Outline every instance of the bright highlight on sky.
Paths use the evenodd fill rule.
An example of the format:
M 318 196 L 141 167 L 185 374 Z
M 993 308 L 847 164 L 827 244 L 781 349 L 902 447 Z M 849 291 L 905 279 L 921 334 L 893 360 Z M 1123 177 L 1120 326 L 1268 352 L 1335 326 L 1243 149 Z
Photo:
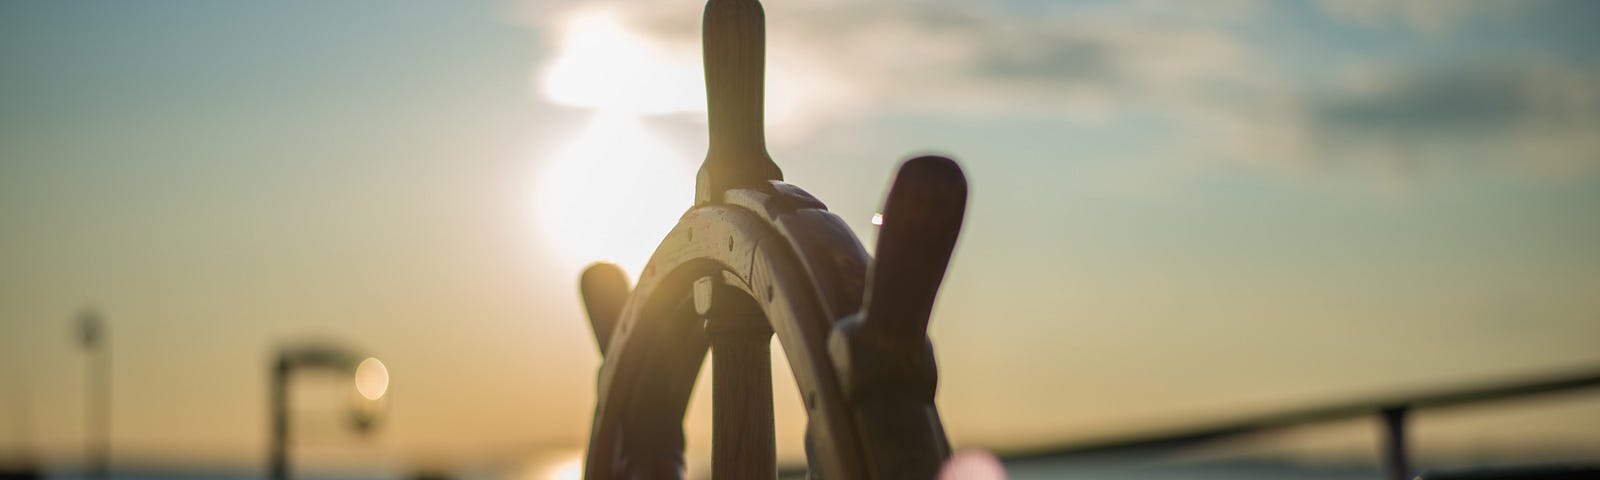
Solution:
M 582 478 L 583 469 L 582 456 L 575 456 L 564 460 L 550 468 L 546 473 L 542 480 L 578 480 Z
M 552 238 L 566 260 L 580 266 L 599 261 L 614 262 L 635 278 L 656 245 L 693 201 L 693 171 L 682 156 L 645 127 L 641 118 L 630 113 L 596 108 L 579 134 L 566 149 L 554 156 L 551 166 L 541 174 L 534 200 L 544 233 Z
M 358 365 L 354 377 L 356 387 L 360 395 L 369 400 L 377 400 L 385 395 L 389 386 L 389 373 L 383 363 L 377 359 L 368 357 Z
M 672 56 L 644 38 L 625 29 L 611 11 L 602 10 L 573 15 L 562 30 L 558 54 L 540 76 L 540 93 L 553 103 L 580 108 L 588 114 L 581 132 L 553 157 L 549 168 L 541 173 L 534 200 L 545 234 L 553 239 L 567 260 L 579 266 L 602 260 L 617 264 L 636 278 L 653 249 L 693 201 L 694 168 L 685 153 L 665 142 L 645 125 L 641 115 L 704 111 L 703 85 L 697 63 L 663 60 Z
M 669 49 L 625 26 L 616 10 L 603 8 L 580 9 L 568 15 L 558 31 L 557 51 L 539 76 L 540 93 L 550 102 L 560 105 L 639 115 L 705 111 L 705 102 L 703 78 L 696 52 Z

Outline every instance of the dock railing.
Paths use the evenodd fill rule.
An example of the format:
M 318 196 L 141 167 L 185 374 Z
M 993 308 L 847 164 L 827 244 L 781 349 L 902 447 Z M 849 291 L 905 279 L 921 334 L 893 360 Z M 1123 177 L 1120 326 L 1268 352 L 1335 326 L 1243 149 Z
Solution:
M 1084 459 L 1127 454 L 1158 456 L 1205 444 L 1269 431 L 1369 417 L 1379 419 L 1382 425 L 1380 454 L 1386 479 L 1407 480 L 1413 474 L 1407 447 L 1407 417 L 1413 412 L 1484 404 L 1600 387 L 1600 367 L 1581 370 L 1526 376 L 1517 379 L 1408 394 L 1371 397 L 1307 409 L 1289 410 L 1193 427 L 1121 436 L 1007 455 L 1003 457 L 1008 461 Z

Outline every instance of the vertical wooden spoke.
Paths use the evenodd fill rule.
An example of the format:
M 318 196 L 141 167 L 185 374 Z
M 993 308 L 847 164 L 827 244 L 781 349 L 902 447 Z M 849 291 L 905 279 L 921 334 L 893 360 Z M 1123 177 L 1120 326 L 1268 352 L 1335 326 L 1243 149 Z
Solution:
M 769 346 L 773 332 L 766 318 L 751 299 L 713 277 L 704 277 L 694 284 L 695 309 L 704 319 L 711 349 L 713 374 L 713 444 L 712 467 L 714 478 L 733 479 L 770 479 L 776 477 L 774 420 Z
M 733 331 L 720 331 L 714 327 L 710 332 L 713 363 L 713 478 L 728 479 L 770 479 L 776 476 L 774 425 L 770 355 L 770 331 L 734 327 Z M 757 317 L 753 321 L 764 322 L 763 318 Z

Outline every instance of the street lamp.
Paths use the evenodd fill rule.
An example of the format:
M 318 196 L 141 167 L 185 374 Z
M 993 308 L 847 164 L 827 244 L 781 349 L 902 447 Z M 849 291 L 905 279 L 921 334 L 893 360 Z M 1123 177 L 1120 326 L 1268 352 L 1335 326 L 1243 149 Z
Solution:
M 87 355 L 85 395 L 86 421 L 85 451 L 88 478 L 109 479 L 109 462 L 110 446 L 109 433 L 110 411 L 110 374 L 111 364 L 109 340 L 103 318 L 95 309 L 86 309 L 77 316 L 79 340 Z
M 289 412 L 287 388 L 291 373 L 303 370 L 321 370 L 349 376 L 353 388 L 351 415 L 352 426 L 358 433 L 367 434 L 374 428 L 388 389 L 389 377 L 386 366 L 378 359 L 338 345 L 322 344 L 302 344 L 283 348 L 278 351 L 270 373 L 270 404 L 271 414 L 269 464 L 269 478 L 275 480 L 288 479 Z

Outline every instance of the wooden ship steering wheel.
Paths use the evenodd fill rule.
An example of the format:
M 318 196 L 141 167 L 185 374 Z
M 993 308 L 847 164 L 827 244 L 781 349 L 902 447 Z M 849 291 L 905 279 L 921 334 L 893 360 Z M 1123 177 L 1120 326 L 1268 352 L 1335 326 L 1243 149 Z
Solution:
M 696 201 L 657 248 L 632 289 L 622 271 L 610 263 L 592 265 L 581 275 L 581 292 L 603 359 L 598 376 L 598 392 L 585 465 L 585 479 L 680 478 L 685 474 L 683 420 L 690 394 L 708 347 L 712 357 L 713 420 L 712 475 L 724 479 L 775 478 L 776 461 L 769 343 L 774 334 L 787 354 L 808 420 L 805 436 L 807 463 L 812 478 L 933 478 L 950 451 L 934 400 L 938 372 L 925 328 L 965 214 L 966 180 L 958 164 L 937 155 L 912 158 L 901 165 L 887 198 L 874 259 L 842 220 L 801 188 L 782 182 L 782 173 L 766 152 L 763 129 L 764 14 L 757 0 L 709 0 L 702 30 L 711 146 L 697 178 Z

